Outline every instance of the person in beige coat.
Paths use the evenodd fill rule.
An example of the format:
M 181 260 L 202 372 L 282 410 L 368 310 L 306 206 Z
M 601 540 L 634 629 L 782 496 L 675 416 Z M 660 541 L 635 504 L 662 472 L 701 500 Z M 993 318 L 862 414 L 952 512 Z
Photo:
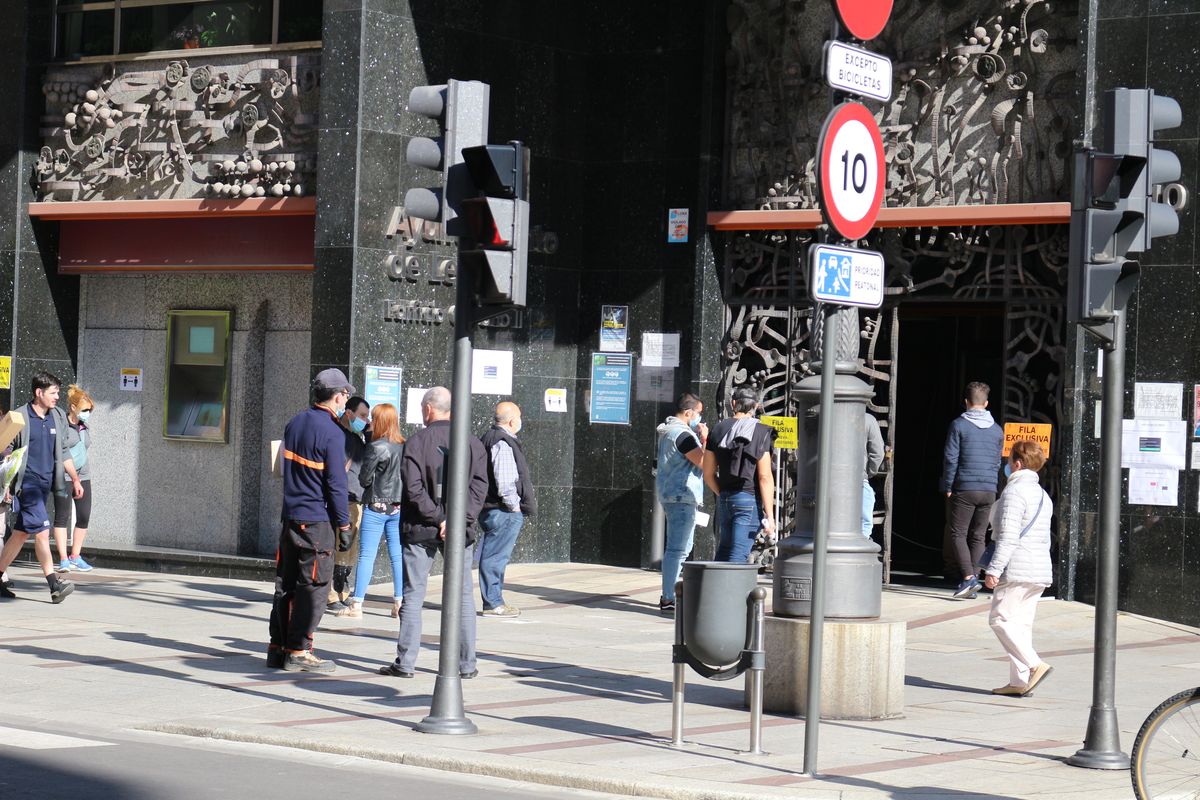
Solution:
M 1013 445 L 1008 466 L 1010 476 L 1004 490 L 993 509 L 994 553 L 984 569 L 984 585 L 994 593 L 988 622 L 1010 659 L 1009 683 L 991 691 L 1000 695 L 1026 696 L 1051 672 L 1051 666 L 1041 660 L 1033 646 L 1033 626 L 1039 598 L 1053 581 L 1050 551 L 1052 502 L 1039 483 L 1038 473 L 1047 458 L 1036 442 L 1022 441 Z

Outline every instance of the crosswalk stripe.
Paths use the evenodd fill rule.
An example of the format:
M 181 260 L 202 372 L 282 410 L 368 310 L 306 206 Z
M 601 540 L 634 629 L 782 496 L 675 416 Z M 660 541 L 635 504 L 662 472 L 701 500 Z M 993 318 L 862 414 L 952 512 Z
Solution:
M 12 747 L 35 750 L 64 749 L 88 747 L 113 746 L 114 743 L 72 737 L 8 727 L 0 726 L 0 750 L 6 747 Z

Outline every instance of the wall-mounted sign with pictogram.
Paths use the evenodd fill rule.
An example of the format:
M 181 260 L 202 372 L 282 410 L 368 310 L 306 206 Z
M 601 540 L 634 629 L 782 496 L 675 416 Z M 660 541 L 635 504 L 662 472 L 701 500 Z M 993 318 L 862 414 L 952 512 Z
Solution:
M 887 24 L 893 5 L 893 0 L 834 0 L 834 5 L 838 16 L 844 26 L 853 37 L 864 41 L 872 39 L 878 35 Z
M 852 241 L 863 238 L 874 225 L 883 199 L 885 171 L 883 144 L 878 126 L 871 112 L 861 104 L 849 102 L 836 106 L 827 117 L 820 137 L 818 171 L 819 202 L 825 219 L 841 236 Z

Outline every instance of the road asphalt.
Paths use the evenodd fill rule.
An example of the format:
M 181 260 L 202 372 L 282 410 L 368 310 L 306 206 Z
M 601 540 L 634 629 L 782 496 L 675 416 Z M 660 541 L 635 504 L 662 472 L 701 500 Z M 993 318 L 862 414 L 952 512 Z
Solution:
M 511 565 L 505 599 L 523 610 L 519 619 L 478 619 L 479 677 L 463 682 L 466 710 L 480 732 L 466 737 L 419 734 L 413 727 L 427 714 L 436 671 L 440 580 L 434 577 L 424 613 L 424 644 L 415 679 L 403 680 L 376 674 L 393 656 L 397 622 L 390 617 L 390 584 L 373 587 L 363 619 L 325 617 L 316 637 L 317 651 L 339 665 L 330 677 L 268 670 L 264 661 L 271 588 L 268 583 L 110 570 L 75 576 L 79 588 L 62 605 L 52 605 L 40 575 L 24 565 L 11 570 L 21 599 L 0 601 L 0 724 L 16 730 L 63 732 L 64 722 L 91 736 L 124 738 L 154 733 L 157 741 L 216 740 L 264 745 L 617 795 L 674 798 L 1042 798 L 1094 800 L 1131 797 L 1128 772 L 1076 769 L 1062 760 L 1081 746 L 1091 699 L 1093 611 L 1090 606 L 1045 598 L 1039 607 L 1035 644 L 1054 671 L 1030 698 L 998 697 L 988 690 L 1007 681 L 1007 663 L 987 624 L 988 599 L 952 601 L 948 589 L 890 587 L 883 592 L 884 618 L 907 622 L 905 709 L 900 718 L 877 721 L 822 721 L 817 778 L 802 775 L 805 720 L 795 716 L 766 714 L 763 734 L 764 756 L 745 755 L 749 722 L 740 681 L 713 684 L 689 672 L 685 748 L 671 748 L 670 657 L 674 623 L 656 610 L 661 581 L 656 573 L 586 564 Z M 1145 715 L 1166 696 L 1200 683 L 1200 630 L 1124 614 L 1118 622 L 1118 717 L 1126 753 Z M 81 749 L 71 757 L 76 769 L 105 758 L 103 748 Z

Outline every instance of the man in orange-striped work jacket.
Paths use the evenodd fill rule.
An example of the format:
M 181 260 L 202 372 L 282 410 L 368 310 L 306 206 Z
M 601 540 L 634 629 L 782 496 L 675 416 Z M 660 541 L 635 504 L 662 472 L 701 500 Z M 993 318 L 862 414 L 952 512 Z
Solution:
M 270 642 L 266 665 L 290 671 L 333 672 L 334 662 L 318 658 L 312 650 L 312 637 L 324 612 L 327 588 L 332 576 L 335 546 L 341 546 L 333 528 L 340 533 L 350 531 L 344 431 L 336 420 L 344 413 L 347 400 L 356 391 L 340 369 L 326 369 L 317 374 L 311 385 L 312 406 L 291 419 L 285 428 L 283 444 L 283 525 L 278 547 L 274 601 L 270 621 Z

